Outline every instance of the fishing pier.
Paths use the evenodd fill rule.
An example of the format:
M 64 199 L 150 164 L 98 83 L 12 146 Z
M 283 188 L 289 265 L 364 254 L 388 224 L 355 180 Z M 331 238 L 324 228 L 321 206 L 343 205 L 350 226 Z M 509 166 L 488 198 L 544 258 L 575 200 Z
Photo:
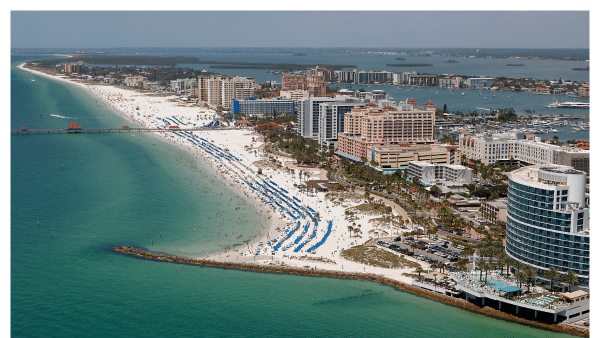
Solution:
M 166 133 L 184 131 L 192 132 L 199 131 L 212 131 L 234 129 L 232 128 L 209 128 L 203 127 L 192 129 L 181 129 L 177 126 L 171 126 L 168 128 L 131 128 L 127 126 L 124 126 L 120 128 L 83 128 L 75 123 L 72 123 L 64 129 L 28 129 L 26 126 L 16 130 L 11 130 L 11 133 L 20 134 L 76 134 L 87 133 L 91 134 L 106 133 L 114 133 L 151 132 Z

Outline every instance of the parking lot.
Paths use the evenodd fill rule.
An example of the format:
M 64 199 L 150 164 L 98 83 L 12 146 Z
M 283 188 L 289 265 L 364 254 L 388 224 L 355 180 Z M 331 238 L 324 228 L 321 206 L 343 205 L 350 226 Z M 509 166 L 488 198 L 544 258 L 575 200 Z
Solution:
M 431 264 L 448 264 L 454 262 L 463 257 L 459 253 L 462 249 L 452 246 L 455 245 L 442 239 L 435 240 L 421 239 L 417 240 L 411 237 L 407 237 L 404 241 L 379 241 L 377 244 L 402 253 L 413 255 L 412 243 L 416 243 L 419 247 L 414 249 L 414 257 Z

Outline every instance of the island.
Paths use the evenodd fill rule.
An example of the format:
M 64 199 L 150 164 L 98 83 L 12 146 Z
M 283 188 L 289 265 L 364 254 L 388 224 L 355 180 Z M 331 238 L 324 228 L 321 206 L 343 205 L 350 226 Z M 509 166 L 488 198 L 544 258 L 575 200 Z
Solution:
M 407 63 L 403 64 L 386 64 L 386 66 L 393 67 L 421 67 L 432 66 L 432 64 L 420 63 Z

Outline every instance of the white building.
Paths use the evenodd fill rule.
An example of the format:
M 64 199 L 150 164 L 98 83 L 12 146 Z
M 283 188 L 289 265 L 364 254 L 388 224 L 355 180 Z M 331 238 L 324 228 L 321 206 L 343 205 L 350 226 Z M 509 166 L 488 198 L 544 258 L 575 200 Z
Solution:
M 589 172 L 589 150 L 585 150 L 571 147 L 563 147 L 542 142 L 541 139 L 533 134 L 511 133 L 502 133 L 504 134 L 476 135 L 464 134 L 459 140 L 459 158 L 463 155 L 468 159 L 479 160 L 486 165 L 494 163 L 498 161 L 507 161 L 511 160 L 518 161 L 523 164 L 533 165 L 538 164 L 555 164 L 572 166 L 578 170 Z
M 466 81 L 468 89 L 469 88 L 487 88 L 492 87 L 494 83 L 494 79 L 492 78 L 468 78 Z
M 419 178 L 423 182 L 433 182 L 439 180 L 443 180 L 465 184 L 470 184 L 472 181 L 472 169 L 460 165 L 444 164 L 434 164 L 423 161 L 410 161 L 408 168 L 408 175 Z

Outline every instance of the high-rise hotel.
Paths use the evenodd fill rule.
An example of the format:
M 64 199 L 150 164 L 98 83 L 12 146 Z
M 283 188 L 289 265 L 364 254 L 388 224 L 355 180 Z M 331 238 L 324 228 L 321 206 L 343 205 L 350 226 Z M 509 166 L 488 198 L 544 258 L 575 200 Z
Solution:
M 509 175 L 506 240 L 506 251 L 513 258 L 537 269 L 538 275 L 553 267 L 563 274 L 572 271 L 578 275 L 582 284 L 588 284 L 590 264 L 589 209 L 585 200 L 586 173 L 568 166 L 552 165 L 538 165 L 525 167 L 514 171 Z

